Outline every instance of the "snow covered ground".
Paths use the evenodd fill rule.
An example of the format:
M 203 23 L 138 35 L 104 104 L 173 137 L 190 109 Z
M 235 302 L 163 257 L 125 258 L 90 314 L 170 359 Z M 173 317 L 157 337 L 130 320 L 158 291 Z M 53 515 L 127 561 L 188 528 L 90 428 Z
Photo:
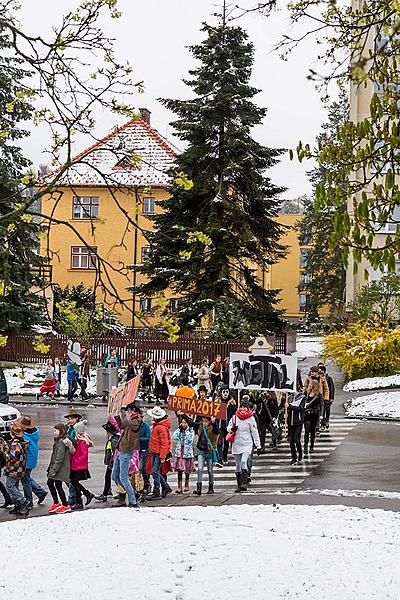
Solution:
M 30 395 L 38 393 L 41 385 L 44 379 L 44 374 L 45 368 L 36 367 L 22 368 L 17 367 L 15 368 L 5 368 L 4 373 L 7 381 L 8 393 L 12 395 Z M 91 370 L 91 379 L 88 383 L 87 390 L 89 394 L 96 394 L 96 370 Z M 61 394 L 67 394 L 68 388 L 65 372 L 62 374 L 61 389 Z M 35 385 L 27 387 L 23 386 L 28 382 L 34 382 Z
M 400 492 L 393 492 L 378 490 L 345 490 L 339 489 L 335 490 L 325 489 L 320 490 L 314 489 L 307 489 L 305 490 L 300 490 L 296 492 L 296 495 L 314 495 L 316 494 L 324 496 L 346 497 L 359 498 L 379 498 L 389 500 L 400 500 Z
M 347 392 L 356 391 L 387 388 L 394 387 L 400 387 L 400 374 L 390 376 L 382 377 L 375 377 L 359 379 L 348 382 L 344 387 L 343 390 Z
M 79 514 L 60 515 L 0 523 L 0 540 L 3 556 L 14 557 L 0 574 L 0 588 L 6 590 L 8 598 L 52 600 L 58 598 L 73 600 L 77 598 L 103 600 L 133 598 L 144 600 L 164 599 L 179 600 L 242 600 L 248 598 L 255 600 L 335 600 L 339 597 L 345 600 L 398 600 L 400 585 L 400 514 L 381 510 L 368 510 L 339 506 L 242 506 L 215 507 L 146 508 L 139 512 L 125 508 L 119 509 L 89 510 Z
M 323 346 L 322 338 L 317 336 L 308 336 L 299 334 L 297 338 L 297 352 L 292 354 L 300 358 L 305 358 L 314 357 L 318 358 L 322 356 Z
M 347 415 L 351 417 L 379 417 L 383 418 L 387 417 L 396 418 L 400 418 L 400 392 L 378 392 L 373 394 L 350 399 L 345 406 Z

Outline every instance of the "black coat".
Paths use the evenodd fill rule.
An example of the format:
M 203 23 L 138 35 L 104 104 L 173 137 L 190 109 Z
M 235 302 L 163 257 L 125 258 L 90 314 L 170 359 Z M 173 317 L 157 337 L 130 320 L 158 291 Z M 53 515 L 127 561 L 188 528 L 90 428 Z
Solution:
M 305 394 L 300 401 L 300 396 L 294 396 L 289 403 L 288 408 L 288 418 L 287 422 L 289 426 L 296 426 L 304 423 L 305 415 L 305 405 L 306 399 Z

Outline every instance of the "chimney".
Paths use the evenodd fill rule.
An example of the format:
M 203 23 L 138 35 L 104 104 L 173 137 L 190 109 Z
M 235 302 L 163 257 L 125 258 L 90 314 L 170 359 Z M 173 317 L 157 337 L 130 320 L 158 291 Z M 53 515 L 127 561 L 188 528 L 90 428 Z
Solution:
M 145 108 L 139 108 L 140 115 L 142 120 L 146 122 L 149 126 L 150 124 L 151 116 L 151 112 L 149 109 Z

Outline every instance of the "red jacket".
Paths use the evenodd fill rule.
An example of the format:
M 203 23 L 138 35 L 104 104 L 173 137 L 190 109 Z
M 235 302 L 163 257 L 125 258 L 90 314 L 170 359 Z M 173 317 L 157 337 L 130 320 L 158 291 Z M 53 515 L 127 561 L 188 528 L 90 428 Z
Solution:
M 167 455 L 171 450 L 171 437 L 170 433 L 171 425 L 171 419 L 168 415 L 161 420 L 155 422 L 152 428 L 150 436 L 149 449 L 150 454 L 159 454 L 161 460 L 165 460 Z
M 75 452 L 71 455 L 70 460 L 71 471 L 85 470 L 89 468 L 89 447 L 87 443 L 82 439 L 78 439 Z

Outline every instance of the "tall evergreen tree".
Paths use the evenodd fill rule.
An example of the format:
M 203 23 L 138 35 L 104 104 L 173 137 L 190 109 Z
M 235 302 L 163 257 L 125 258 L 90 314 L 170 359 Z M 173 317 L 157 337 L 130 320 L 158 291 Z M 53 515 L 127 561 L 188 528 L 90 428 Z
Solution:
M 189 48 L 199 65 L 189 72 L 191 77 L 183 81 L 192 89 L 193 97 L 188 100 L 162 100 L 163 104 L 179 117 L 172 124 L 186 148 L 176 159 L 176 177 L 170 189 L 171 198 L 161 202 L 164 211 L 155 217 L 155 231 L 150 237 L 152 256 L 137 270 L 148 276 L 148 283 L 138 286 L 136 291 L 144 296 L 152 296 L 169 288 L 181 298 L 177 318 L 182 329 L 198 324 L 205 315 L 217 310 L 220 297 L 236 308 L 239 303 L 245 317 L 261 334 L 281 328 L 279 312 L 275 307 L 277 291 L 263 289 L 254 273 L 257 267 L 267 270 L 285 251 L 279 242 L 283 229 L 274 219 L 279 209 L 278 195 L 285 190 L 272 183 L 264 172 L 275 164 L 283 151 L 262 146 L 251 136 L 252 128 L 262 122 L 267 109 L 257 107 L 252 98 L 260 91 L 249 85 L 254 57 L 254 47 L 243 29 L 226 24 L 223 20 L 216 28 L 204 23 L 202 31 L 207 35 L 203 42 Z
M 42 264 L 37 252 L 39 226 L 33 222 L 31 215 L 21 213 L 16 221 L 14 216 L 8 220 L 7 215 L 16 209 L 23 200 L 23 187 L 21 181 L 30 164 L 22 154 L 18 141 L 28 134 L 20 124 L 30 118 L 33 110 L 29 100 L 30 93 L 26 86 L 28 74 L 20 65 L 19 61 L 9 55 L 10 44 L 8 37 L 0 27 L 0 220 L 0 233 L 1 237 L 0 254 L 0 331 L 5 332 L 19 330 L 29 330 L 31 326 L 38 323 L 43 319 L 44 305 L 40 299 L 30 292 L 31 287 L 38 282 L 32 272 L 34 267 Z
M 300 223 L 299 230 L 299 237 L 301 245 L 310 245 L 306 255 L 304 272 L 307 276 L 306 283 L 300 285 L 300 292 L 307 292 L 306 315 L 309 321 L 313 321 L 319 317 L 323 308 L 327 306 L 330 319 L 337 319 L 343 315 L 344 305 L 344 294 L 346 278 L 342 249 L 337 245 L 332 245 L 331 238 L 334 228 L 334 214 L 339 208 L 326 207 L 322 208 L 317 206 L 314 199 L 305 200 L 304 211 L 304 217 Z M 330 105 L 328 113 L 328 120 L 322 127 L 322 131 L 317 137 L 317 143 L 323 146 L 327 141 L 336 139 L 337 131 L 349 118 L 349 100 L 347 90 L 341 88 L 339 98 Z M 315 193 L 316 185 L 327 181 L 327 175 L 330 165 L 322 164 L 308 174 Z M 340 211 L 346 212 L 346 205 L 342 205 Z

